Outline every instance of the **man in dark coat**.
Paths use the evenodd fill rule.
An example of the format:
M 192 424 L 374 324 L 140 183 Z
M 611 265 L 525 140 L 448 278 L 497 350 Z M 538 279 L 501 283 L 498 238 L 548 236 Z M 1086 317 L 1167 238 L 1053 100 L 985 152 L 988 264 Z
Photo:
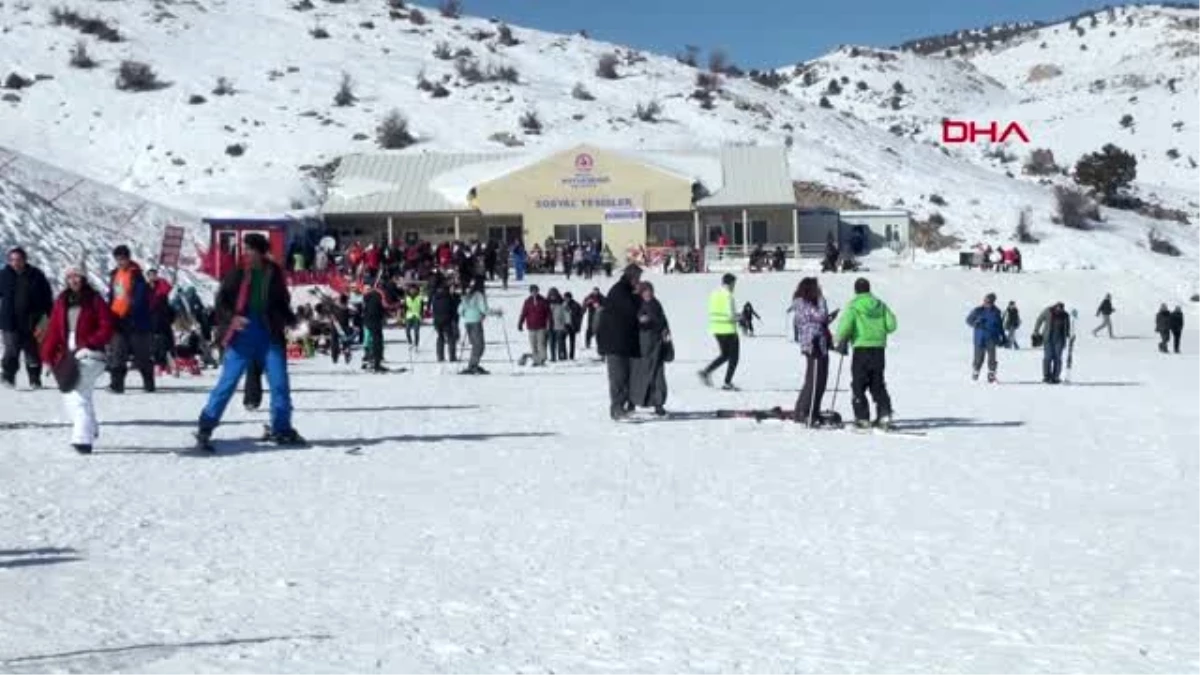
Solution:
M 642 272 L 641 268 L 631 263 L 607 294 L 604 305 L 604 315 L 597 332 L 597 350 L 606 359 L 610 398 L 610 415 L 613 420 L 620 420 L 628 414 L 626 407 L 630 394 L 631 360 L 640 357 L 639 327 L 638 314 L 642 302 L 636 291 Z
M 1173 350 L 1175 354 L 1180 354 L 1180 344 L 1181 336 L 1184 325 L 1184 316 L 1181 307 L 1177 305 L 1170 317 L 1170 329 L 1173 339 Z
M 669 325 L 663 307 L 656 298 L 652 284 L 642 282 L 638 289 L 641 302 L 638 313 L 639 335 L 639 357 L 632 360 L 629 397 L 634 406 L 653 408 L 655 414 L 661 416 L 666 414 L 664 407 L 668 392 L 665 374 L 665 363 L 673 358 L 673 346 L 670 342 Z
M 1163 353 L 1168 353 L 1168 345 L 1171 333 L 1171 312 L 1164 302 L 1155 316 L 1155 330 L 1160 335 L 1159 351 Z
M 432 320 L 436 335 L 436 354 L 438 363 L 445 361 L 446 352 L 448 348 L 450 362 L 457 362 L 457 345 L 459 337 L 458 326 L 458 308 L 461 298 L 447 283 L 441 282 L 434 288 L 430 302 L 431 306 Z
M 119 245 L 112 251 L 116 267 L 110 275 L 110 288 L 108 300 L 116 322 L 114 336 L 110 344 L 109 361 L 110 382 L 109 389 L 112 393 L 124 393 L 126 375 L 131 354 L 136 368 L 141 375 L 145 392 L 155 391 L 155 381 L 152 357 L 153 335 L 153 320 L 151 308 L 152 290 L 139 265 L 132 260 L 130 249 L 124 245 Z
M 1093 330 L 1093 336 L 1097 336 L 1101 330 L 1107 329 L 1110 338 L 1114 337 L 1111 317 L 1115 312 L 1112 301 L 1111 294 L 1106 294 L 1098 308 L 1096 313 L 1102 320 L 1101 324 Z
M 268 257 L 269 243 L 263 235 L 251 232 L 244 239 L 246 258 L 243 264 L 229 272 L 222 281 L 216 300 L 218 323 L 217 337 L 225 344 L 224 360 L 219 378 L 199 418 L 198 445 L 205 450 L 212 451 L 210 439 L 248 366 L 260 362 L 264 367 L 270 391 L 270 425 L 266 439 L 281 445 L 303 445 L 304 441 L 292 426 L 292 409 L 286 352 L 286 329 L 296 321 L 282 268 Z
M 996 354 L 997 346 L 1003 343 L 1005 339 L 1002 314 L 995 305 L 996 297 L 995 293 L 987 293 L 981 306 L 974 308 L 969 314 L 965 322 L 973 329 L 973 340 L 974 352 L 972 370 L 972 380 L 978 380 L 986 355 L 988 369 L 988 382 L 992 383 L 996 382 L 997 361 Z
M 18 247 L 9 251 L 7 266 L 0 270 L 0 331 L 3 341 L 3 354 L 0 380 L 4 386 L 14 387 L 20 356 L 23 352 L 30 386 L 36 389 L 41 387 L 41 363 L 38 353 L 38 339 L 36 334 L 40 324 L 48 317 L 53 306 L 53 292 L 43 272 L 36 267 L 28 264 L 26 252 Z
M 363 358 L 364 368 L 373 372 L 384 372 L 385 368 L 382 365 L 384 346 L 383 330 L 387 315 L 389 303 L 386 295 L 387 290 L 377 287 L 370 287 L 363 292 L 363 307 L 362 311 L 363 329 L 366 337 L 364 341 L 369 341 L 369 346 Z

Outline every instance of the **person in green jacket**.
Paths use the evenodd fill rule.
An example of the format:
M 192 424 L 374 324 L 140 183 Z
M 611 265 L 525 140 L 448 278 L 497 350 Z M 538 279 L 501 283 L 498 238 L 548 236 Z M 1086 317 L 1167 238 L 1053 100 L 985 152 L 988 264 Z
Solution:
M 737 327 L 739 315 L 733 293 L 737 278 L 733 274 L 727 273 L 722 278 L 722 286 L 710 294 L 708 305 L 709 331 L 716 339 L 720 352 L 717 358 L 698 374 L 705 386 L 712 386 L 711 374 L 723 364 L 727 364 L 724 381 L 722 389 L 729 391 L 737 390 L 732 381 L 738 364 L 740 347 Z
M 866 397 L 868 391 L 877 409 L 876 427 L 890 428 L 892 420 L 892 403 L 886 387 L 884 376 L 887 336 L 897 329 L 896 317 L 887 305 L 871 294 L 870 282 L 864 278 L 858 278 L 854 287 L 856 296 L 843 311 L 836 333 L 837 350 L 844 356 L 848 352 L 847 342 L 854 347 L 851 366 L 852 381 L 851 386 L 853 409 L 857 427 L 870 428 L 870 410 Z
M 404 299 L 404 318 L 406 339 L 413 349 L 419 348 L 420 329 L 424 305 L 424 299 L 420 294 L 420 288 L 415 285 L 409 287 L 409 293 Z
M 458 313 L 465 327 L 467 336 L 471 346 L 470 355 L 467 367 L 459 374 L 474 375 L 485 375 L 490 373 L 479 365 L 485 350 L 485 339 L 483 325 L 485 318 L 492 313 L 487 304 L 484 278 L 480 276 L 475 278 L 472 282 L 471 288 L 458 307 Z

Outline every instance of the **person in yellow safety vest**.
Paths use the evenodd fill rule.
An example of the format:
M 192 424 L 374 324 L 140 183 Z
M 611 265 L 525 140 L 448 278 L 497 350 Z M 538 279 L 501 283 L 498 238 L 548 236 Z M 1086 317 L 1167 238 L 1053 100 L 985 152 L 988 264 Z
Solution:
M 710 294 L 708 302 L 708 315 L 709 331 L 716 339 L 720 352 L 718 357 L 698 374 L 705 386 L 712 386 L 711 374 L 723 364 L 727 364 L 722 390 L 737 391 L 732 382 L 739 361 L 739 339 L 737 329 L 738 313 L 734 296 L 736 278 L 733 274 L 727 273 L 722 278 L 722 286 Z
M 424 299 L 420 294 L 419 286 L 414 285 L 409 287 L 408 294 L 404 300 L 404 319 L 406 339 L 413 349 L 418 348 L 420 339 L 420 327 L 423 314 Z

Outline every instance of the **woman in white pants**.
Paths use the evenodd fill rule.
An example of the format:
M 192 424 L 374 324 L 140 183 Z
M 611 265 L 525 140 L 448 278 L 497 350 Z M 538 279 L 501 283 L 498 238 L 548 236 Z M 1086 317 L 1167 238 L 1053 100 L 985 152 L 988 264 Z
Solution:
M 55 301 L 41 346 L 42 361 L 50 366 L 64 396 L 64 403 L 73 423 L 71 442 L 74 449 L 81 454 L 90 454 L 99 429 L 92 398 L 95 381 L 105 369 L 105 349 L 113 334 L 113 317 L 103 297 L 93 289 L 80 269 L 71 267 L 66 274 L 67 287 Z

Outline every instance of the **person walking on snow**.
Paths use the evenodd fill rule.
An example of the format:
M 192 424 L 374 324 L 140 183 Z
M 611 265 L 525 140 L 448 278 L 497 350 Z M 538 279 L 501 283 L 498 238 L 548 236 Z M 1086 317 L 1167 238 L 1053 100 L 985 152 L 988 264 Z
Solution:
M 548 340 L 551 362 L 566 361 L 566 332 L 569 326 L 570 318 L 562 296 L 556 287 L 548 290 L 547 299 L 550 309 L 551 318 L 548 335 Z
M 711 293 L 708 302 L 709 333 L 716 339 L 720 351 L 718 357 L 699 373 L 700 378 L 705 386 L 712 387 L 711 374 L 723 364 L 727 364 L 722 389 L 728 391 L 737 390 L 732 381 L 739 361 L 739 340 L 737 331 L 738 315 L 734 294 L 736 283 L 736 277 L 730 273 L 723 274 L 721 287 Z
M 446 353 L 448 349 L 450 363 L 457 362 L 457 347 L 459 338 L 458 327 L 459 314 L 458 310 L 461 298 L 447 283 L 442 282 L 437 284 L 431 296 L 431 306 L 432 320 L 436 335 L 436 341 L 435 348 L 437 361 L 442 362 L 446 360 Z
M 71 445 L 80 454 L 90 454 L 100 429 L 93 402 L 94 384 L 106 367 L 105 350 L 114 333 L 114 322 L 108 305 L 102 296 L 93 289 L 80 268 L 72 267 L 66 271 L 66 287 L 54 302 L 41 347 L 41 361 L 47 364 L 59 379 L 59 387 L 63 394 L 64 405 L 72 421 Z
M 110 345 L 109 362 L 110 380 L 109 389 L 112 393 L 121 394 L 125 392 L 125 381 L 131 352 L 136 369 L 142 375 L 143 387 L 146 392 L 155 392 L 155 382 L 152 358 L 152 337 L 151 290 L 138 264 L 132 261 L 130 249 L 124 245 L 118 245 L 112 254 L 117 266 L 110 275 L 110 289 L 109 296 L 110 308 L 116 320 L 114 337 Z
M 54 301 L 53 292 L 43 272 L 28 262 L 25 250 L 16 246 L 8 252 L 8 265 L 0 271 L 0 334 L 3 340 L 3 356 L 0 362 L 0 383 L 8 387 L 14 387 L 21 355 L 24 355 L 27 375 L 31 389 L 40 389 L 42 385 L 41 374 L 42 363 L 38 354 L 38 338 L 39 326 L 51 312 Z
M 583 317 L 584 311 L 582 305 L 576 301 L 571 293 L 564 293 L 564 303 L 568 313 L 569 319 L 566 335 L 567 351 L 567 358 L 572 361 L 575 361 L 576 343 L 577 335 L 581 330 L 583 323 Z
M 966 320 L 967 325 L 973 328 L 973 338 L 974 352 L 972 370 L 972 380 L 977 380 L 986 355 L 988 367 L 988 383 L 995 383 L 997 366 L 996 350 L 998 345 L 1003 344 L 1005 337 L 1003 327 L 1003 318 L 999 310 L 995 305 L 996 297 L 995 293 L 988 293 L 985 297 L 982 305 L 975 308 L 970 312 Z
M 404 318 L 406 339 L 413 349 L 419 348 L 421 323 L 424 306 L 424 299 L 420 294 L 420 287 L 413 285 L 408 288 L 408 294 L 403 300 Z
M 1043 384 L 1060 384 L 1061 374 L 1063 364 L 1062 355 L 1068 344 L 1074 338 L 1072 316 L 1067 312 L 1062 302 L 1057 302 L 1040 313 L 1034 327 L 1033 335 L 1043 336 Z
M 1165 303 L 1162 303 L 1155 319 L 1155 329 L 1161 338 L 1158 347 L 1160 352 L 1165 353 L 1169 353 L 1168 347 L 1171 331 L 1171 312 Z
M 537 367 L 545 366 L 547 358 L 547 333 L 551 320 L 549 303 L 540 293 L 538 285 L 531 285 L 529 289 L 530 295 L 524 303 L 518 321 L 518 332 L 523 332 L 527 326 L 530 330 L 528 335 L 531 351 L 532 366 Z
M 851 365 L 851 381 L 852 403 L 857 427 L 870 428 L 870 410 L 866 396 L 869 391 L 877 410 L 876 426 L 887 429 L 891 426 L 893 408 L 884 377 L 887 337 L 898 329 L 896 317 L 887 305 L 872 295 L 869 280 L 860 277 L 854 284 L 855 296 L 840 318 L 836 335 L 837 349 L 844 357 L 848 350 L 847 342 L 854 347 Z
M 1100 331 L 1107 328 L 1110 339 L 1114 338 L 1111 316 L 1115 311 L 1112 303 L 1111 294 L 1106 294 L 1097 310 L 1096 315 L 1102 318 L 1101 324 L 1093 330 L 1093 337 L 1097 336 Z
M 604 302 L 603 319 L 599 324 L 597 332 L 597 350 L 606 360 L 610 406 L 610 416 L 615 422 L 628 415 L 632 406 L 630 399 L 633 360 L 641 356 L 638 313 L 642 302 L 637 292 L 643 270 L 634 263 L 626 267 L 618 281 L 612 286 Z
M 639 356 L 631 360 L 630 373 L 629 401 L 636 407 L 652 407 L 655 415 L 662 416 L 666 414 L 665 407 L 668 391 L 664 365 L 674 359 L 674 348 L 671 338 L 668 321 L 661 303 L 656 299 L 653 286 L 647 282 L 641 282 L 637 287 L 640 302 L 637 314 L 638 330 Z
M 793 421 L 815 428 L 823 423 L 820 414 L 822 400 L 827 384 L 831 338 L 829 325 L 837 313 L 829 314 L 827 304 L 816 277 L 805 277 L 799 284 L 794 294 L 792 308 L 794 331 L 806 362 L 804 383 L 796 401 L 793 417 Z
M 1003 327 L 1005 332 L 1005 346 L 1010 349 L 1020 349 L 1017 340 L 1017 332 L 1021 325 L 1021 321 L 1018 307 L 1014 301 L 1010 301 L 1007 306 L 1004 315 Z
M 467 367 L 459 374 L 478 375 L 490 374 L 480 364 L 485 348 L 485 339 L 483 323 L 489 313 L 485 292 L 485 279 L 476 276 L 468 293 L 458 305 L 458 311 L 463 323 L 471 349 Z
M 598 288 L 593 288 L 590 294 L 584 298 L 583 306 L 586 312 L 585 349 L 591 349 L 593 339 L 596 335 L 597 327 L 596 319 L 598 310 L 602 307 L 605 298 Z
M 1175 354 L 1180 354 L 1180 344 L 1181 336 L 1184 325 L 1184 316 L 1181 307 L 1177 305 L 1172 313 L 1169 326 L 1173 339 L 1173 350 Z
M 384 289 L 377 286 L 372 286 L 364 289 L 363 295 L 362 316 L 365 341 L 363 360 L 364 369 L 374 373 L 386 372 L 386 368 L 382 365 L 385 341 L 383 335 L 383 331 L 389 309 L 389 305 Z
M 753 338 L 754 334 L 754 328 L 753 323 L 756 318 L 761 321 L 761 317 L 756 312 L 750 302 L 746 302 L 742 308 L 739 321 L 739 325 L 743 334 Z
M 296 321 L 283 271 L 277 263 L 268 259 L 269 243 L 265 236 L 250 232 L 243 241 L 246 254 L 244 263 L 225 276 L 218 291 L 216 301 L 222 339 L 226 346 L 224 360 L 219 378 L 200 415 L 196 438 L 200 448 L 212 452 L 211 438 L 236 390 L 238 381 L 250 362 L 263 363 L 270 390 L 270 422 L 267 439 L 281 445 L 304 445 L 304 440 L 292 426 L 292 409 L 286 352 L 285 329 Z

